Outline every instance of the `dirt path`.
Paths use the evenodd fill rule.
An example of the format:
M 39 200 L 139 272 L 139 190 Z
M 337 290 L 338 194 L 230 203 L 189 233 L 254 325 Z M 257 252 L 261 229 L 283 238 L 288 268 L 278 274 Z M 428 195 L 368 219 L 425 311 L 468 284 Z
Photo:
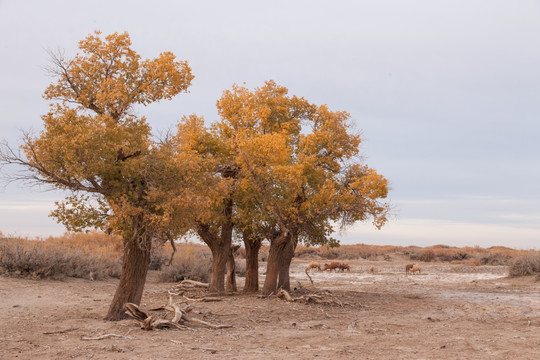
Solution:
M 201 327 L 184 331 L 143 331 L 131 320 L 110 323 L 102 320 L 116 285 L 114 280 L 92 282 L 73 278 L 65 281 L 37 281 L 0 277 L 0 358 L 5 359 L 134 359 L 259 359 L 282 359 L 288 357 L 296 359 L 448 359 L 540 359 L 540 284 L 532 278 L 506 279 L 504 267 L 465 267 L 422 263 L 423 275 L 408 276 L 404 275 L 404 264 L 391 262 L 351 262 L 352 271 L 348 273 L 312 273 L 316 287 L 312 288 L 303 270 L 307 261 L 295 260 L 292 267 L 292 284 L 302 283 L 302 293 L 327 289 L 345 306 L 288 303 L 275 297 L 264 299 L 245 295 L 225 296 L 221 302 L 193 303 L 196 317 L 215 323 L 234 325 L 231 329 L 213 330 Z M 166 290 L 175 284 L 157 283 L 153 273 L 148 282 L 141 307 L 146 309 L 160 306 L 167 302 Z M 126 339 L 81 340 L 105 334 L 123 335 Z M 374 275 L 366 271 L 373 264 L 377 271 Z

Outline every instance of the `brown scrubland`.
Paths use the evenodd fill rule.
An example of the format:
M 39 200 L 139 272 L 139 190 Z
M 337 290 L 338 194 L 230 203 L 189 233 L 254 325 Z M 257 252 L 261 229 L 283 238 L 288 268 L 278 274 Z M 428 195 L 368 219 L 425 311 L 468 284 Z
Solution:
M 118 278 L 120 273 L 120 261 L 122 254 L 121 239 L 98 231 L 85 233 L 67 233 L 62 236 L 39 239 L 6 236 L 0 233 L 0 272 L 6 275 L 25 277 L 36 279 L 46 278 L 59 279 L 67 277 L 89 278 L 91 272 L 95 280 L 109 277 Z M 510 266 L 509 276 L 522 276 L 540 273 L 540 252 L 533 250 L 521 250 L 498 246 L 486 248 L 476 247 L 453 247 L 445 245 L 438 245 L 427 247 L 356 244 L 352 245 L 309 247 L 297 245 L 294 256 L 299 259 L 334 260 L 375 260 L 380 259 L 391 261 L 392 256 L 398 255 L 409 260 L 419 262 L 445 262 L 450 264 L 471 266 L 490 265 L 499 265 Z M 158 270 L 160 281 L 177 281 L 188 279 L 207 282 L 209 279 L 212 255 L 207 246 L 189 242 L 178 244 L 170 266 L 168 264 L 171 258 L 171 248 L 167 245 L 155 244 L 150 261 L 150 270 Z M 238 246 L 234 256 L 237 260 L 236 275 L 245 276 L 245 262 L 237 261 L 245 258 L 245 249 Z M 269 246 L 263 244 L 259 252 L 259 260 L 265 262 L 268 256 Z M 329 263 L 327 268 L 338 269 L 343 262 L 335 261 Z

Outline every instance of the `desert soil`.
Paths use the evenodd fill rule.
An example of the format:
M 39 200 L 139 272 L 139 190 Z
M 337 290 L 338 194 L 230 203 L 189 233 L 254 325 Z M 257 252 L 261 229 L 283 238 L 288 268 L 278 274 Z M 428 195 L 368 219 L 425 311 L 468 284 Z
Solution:
M 507 268 L 500 266 L 470 266 L 430 263 L 422 264 L 422 275 L 404 275 L 405 261 L 349 261 L 351 273 L 312 273 L 313 286 L 303 271 L 309 260 L 295 259 L 291 267 L 293 296 L 315 293 L 337 301 L 333 304 L 318 304 L 290 303 L 273 296 L 267 298 L 240 294 L 225 296 L 218 302 L 193 302 L 193 316 L 213 323 L 232 325 L 232 328 L 216 330 L 198 326 L 185 330 L 142 331 L 135 320 L 107 322 L 103 320 L 118 280 L 92 281 L 81 279 L 68 279 L 64 281 L 34 280 L 0 277 L 0 359 L 292 359 L 520 359 L 540 359 L 540 284 L 535 277 L 512 279 L 506 278 Z M 157 274 L 151 272 L 146 286 L 141 309 L 155 308 L 168 303 L 167 291 L 176 284 L 156 282 Z M 83 340 L 109 334 L 124 336 L 99 340 Z M 172 313 L 164 311 L 153 313 L 160 317 L 171 319 Z M 373 275 L 367 272 L 371 264 L 377 269 Z

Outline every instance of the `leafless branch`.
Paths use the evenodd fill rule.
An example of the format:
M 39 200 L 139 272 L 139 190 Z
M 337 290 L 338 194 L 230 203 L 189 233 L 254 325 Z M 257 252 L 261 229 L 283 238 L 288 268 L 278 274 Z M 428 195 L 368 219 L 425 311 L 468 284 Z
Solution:
M 49 185 L 66 189 L 73 191 L 84 191 L 92 193 L 103 193 L 103 189 L 92 179 L 85 179 L 89 184 L 88 186 L 77 179 L 63 176 L 54 171 L 46 163 L 53 163 L 55 160 L 43 160 L 38 156 L 32 144 L 29 133 L 25 133 L 23 137 L 24 144 L 28 150 L 30 159 L 23 155 L 20 150 L 16 151 L 8 145 L 6 141 L 0 142 L 0 168 L 9 165 L 14 165 L 23 168 L 23 171 L 14 172 L 8 175 L 2 176 L 8 183 L 16 181 L 25 181 L 37 185 Z

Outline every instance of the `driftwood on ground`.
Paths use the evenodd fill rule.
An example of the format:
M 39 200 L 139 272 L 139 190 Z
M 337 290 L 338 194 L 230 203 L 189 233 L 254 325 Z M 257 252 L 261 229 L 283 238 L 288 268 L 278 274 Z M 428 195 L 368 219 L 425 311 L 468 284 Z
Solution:
M 275 294 L 278 298 L 286 300 L 288 302 L 301 302 L 306 304 L 311 303 L 331 305 L 337 305 L 342 307 L 345 305 L 334 296 L 328 292 L 326 292 L 323 294 L 314 294 L 316 293 L 307 294 L 294 298 L 286 291 L 281 289 Z
M 206 283 L 190 280 L 183 280 L 178 284 L 173 287 L 168 293 L 174 295 L 183 296 L 187 300 L 193 302 L 214 302 L 221 301 L 224 299 L 214 294 L 202 293 L 203 291 L 208 289 L 209 285 L 210 284 Z M 183 294 L 187 291 L 193 292 L 198 290 L 201 291 L 201 295 L 197 297 L 188 297 Z
M 89 337 L 83 336 L 82 335 L 81 340 L 94 340 L 113 339 L 135 339 L 135 337 L 132 337 L 114 334 L 105 334 L 103 335 L 96 336 L 94 337 Z
M 131 303 L 127 303 L 124 305 L 127 314 L 141 323 L 141 328 L 147 330 L 168 328 L 187 329 L 187 323 L 198 324 L 214 329 L 232 328 L 232 325 L 224 325 L 214 324 L 189 316 L 188 313 L 192 310 L 191 305 L 188 305 L 182 308 L 177 304 L 173 302 L 172 295 L 173 294 L 169 293 L 169 301 L 167 305 L 151 310 L 155 311 L 164 310 L 174 311 L 174 317 L 170 320 L 155 318 L 139 308 L 139 306 Z

